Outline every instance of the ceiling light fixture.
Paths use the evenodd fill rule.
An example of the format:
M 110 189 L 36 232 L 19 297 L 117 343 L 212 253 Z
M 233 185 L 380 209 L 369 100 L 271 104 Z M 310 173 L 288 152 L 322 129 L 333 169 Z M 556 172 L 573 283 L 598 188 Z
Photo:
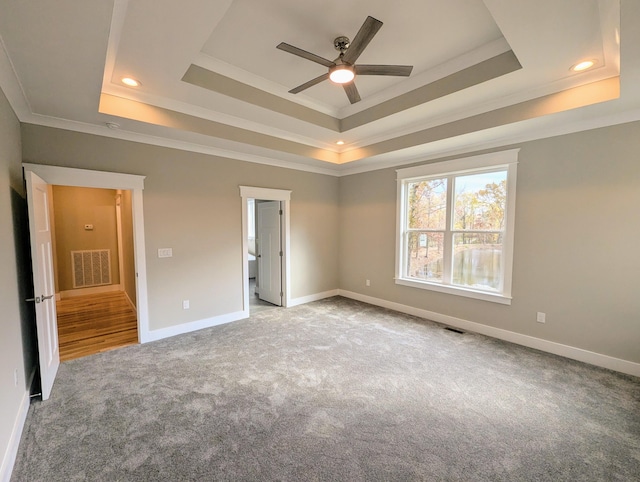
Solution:
M 329 77 L 331 81 L 337 84 L 345 84 L 352 81 L 355 76 L 354 68 L 347 64 L 340 64 L 330 69 Z
M 595 60 L 585 60 L 573 65 L 570 70 L 574 71 L 575 72 L 581 72 L 589 69 L 596 65 L 597 61 Z
M 339 140 L 335 143 L 340 146 L 345 144 L 346 143 L 342 140 Z
M 122 83 L 128 86 L 133 87 L 137 87 L 141 85 L 141 83 L 137 80 L 133 78 L 129 77 L 125 77 L 121 79 Z

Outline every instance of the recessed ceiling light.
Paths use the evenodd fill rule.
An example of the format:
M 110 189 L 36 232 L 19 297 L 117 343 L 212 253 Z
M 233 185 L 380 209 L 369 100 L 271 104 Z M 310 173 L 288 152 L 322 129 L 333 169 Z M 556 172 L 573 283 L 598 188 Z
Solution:
M 344 145 L 345 143 L 344 141 L 340 140 L 335 143 L 338 145 Z
M 575 72 L 579 72 L 590 69 L 591 68 L 596 65 L 597 61 L 595 60 L 585 60 L 573 65 L 570 70 L 574 71 Z
M 122 83 L 128 86 L 133 87 L 137 87 L 141 85 L 141 83 L 137 80 L 133 78 L 129 77 L 125 77 L 121 79 Z

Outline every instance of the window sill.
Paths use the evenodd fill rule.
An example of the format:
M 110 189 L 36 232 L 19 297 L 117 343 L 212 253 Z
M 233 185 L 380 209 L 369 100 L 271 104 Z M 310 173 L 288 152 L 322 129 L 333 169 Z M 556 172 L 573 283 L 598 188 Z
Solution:
M 511 305 L 512 297 L 501 294 L 485 292 L 471 289 L 447 285 L 447 286 L 429 282 L 396 278 L 395 283 L 400 285 L 429 290 L 486 301 L 507 305 Z

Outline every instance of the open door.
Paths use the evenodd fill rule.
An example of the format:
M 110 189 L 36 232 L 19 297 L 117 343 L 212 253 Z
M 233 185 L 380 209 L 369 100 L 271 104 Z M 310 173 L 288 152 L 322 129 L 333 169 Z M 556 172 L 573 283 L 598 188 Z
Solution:
M 49 199 L 47 183 L 31 171 L 26 171 L 27 195 L 34 289 L 34 297 L 31 301 L 36 303 L 36 319 L 42 397 L 43 401 L 49 398 L 60 362 L 58 340 L 52 250 L 49 210 Z
M 257 235 L 258 243 L 258 282 L 260 299 L 278 306 L 282 306 L 282 269 L 281 224 L 281 209 L 279 201 L 270 201 L 257 203 L 257 220 L 258 230 Z

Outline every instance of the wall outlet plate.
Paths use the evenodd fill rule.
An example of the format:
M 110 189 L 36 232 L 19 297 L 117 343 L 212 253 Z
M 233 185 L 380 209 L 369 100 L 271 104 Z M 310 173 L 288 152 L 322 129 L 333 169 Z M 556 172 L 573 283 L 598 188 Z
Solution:
M 165 258 L 172 257 L 172 248 L 159 248 L 158 251 L 158 257 L 161 258 Z
M 540 323 L 545 323 L 546 321 L 546 314 L 542 312 L 537 312 L 536 321 Z

